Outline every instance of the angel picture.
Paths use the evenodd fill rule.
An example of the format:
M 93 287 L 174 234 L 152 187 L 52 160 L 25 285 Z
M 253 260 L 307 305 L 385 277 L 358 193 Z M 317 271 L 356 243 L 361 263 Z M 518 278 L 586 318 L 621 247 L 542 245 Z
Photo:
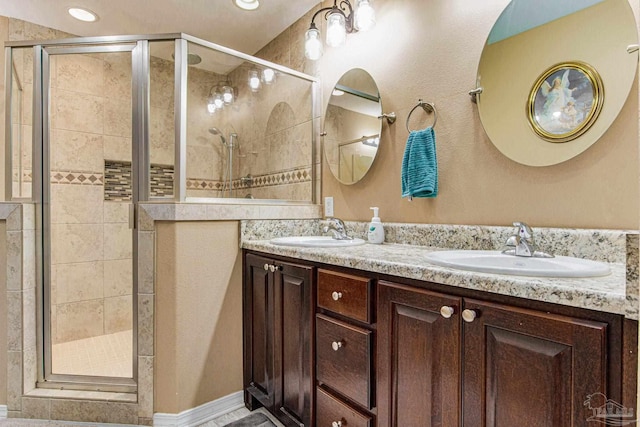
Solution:
M 546 99 L 542 108 L 542 118 L 543 120 L 560 122 L 563 110 L 570 103 L 574 104 L 575 101 L 571 94 L 576 88 L 569 88 L 569 76 L 570 70 L 565 70 L 561 77 L 554 77 L 552 84 L 545 80 L 542 85 L 540 92 Z
M 529 119 L 535 131 L 545 139 L 555 142 L 564 142 L 580 135 L 591 125 L 596 116 L 602 101 L 602 88 L 598 78 L 591 78 L 595 71 L 582 64 L 575 64 L 561 64 L 553 67 L 539 78 L 531 93 L 529 103 Z

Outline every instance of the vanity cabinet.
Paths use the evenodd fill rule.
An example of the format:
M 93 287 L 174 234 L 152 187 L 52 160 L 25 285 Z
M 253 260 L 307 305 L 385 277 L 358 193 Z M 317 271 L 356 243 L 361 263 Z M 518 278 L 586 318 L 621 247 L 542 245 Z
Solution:
M 315 269 L 311 266 L 287 262 L 254 254 L 246 253 L 244 261 L 243 309 L 244 355 L 244 381 L 245 403 L 251 411 L 263 405 L 286 426 L 311 427 L 313 391 L 313 319 L 314 313 L 313 282 Z
M 637 345 L 637 323 L 617 315 L 373 273 L 245 252 L 244 283 L 244 374 L 245 402 L 250 410 L 263 405 L 287 426 L 312 427 L 501 427 L 522 426 L 549 427 L 588 427 L 593 410 L 584 403 L 596 392 L 631 409 L 636 405 Z
M 423 289 L 381 281 L 378 285 L 378 426 L 516 426 L 587 426 L 588 413 L 583 404 L 588 395 L 599 392 L 607 394 L 607 324 L 527 309 L 440 294 Z

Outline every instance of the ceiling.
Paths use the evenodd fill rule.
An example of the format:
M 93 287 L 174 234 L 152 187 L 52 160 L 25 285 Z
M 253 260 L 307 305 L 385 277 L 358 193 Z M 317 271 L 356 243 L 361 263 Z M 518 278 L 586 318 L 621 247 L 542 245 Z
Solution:
M 0 15 L 21 19 L 80 36 L 151 34 L 183 32 L 245 53 L 253 55 L 293 23 L 319 3 L 319 0 L 262 0 L 260 8 L 254 11 L 244 11 L 235 6 L 231 0 L 0 0 Z M 73 19 L 66 11 L 71 5 L 87 8 L 100 16 L 96 23 L 84 23 Z

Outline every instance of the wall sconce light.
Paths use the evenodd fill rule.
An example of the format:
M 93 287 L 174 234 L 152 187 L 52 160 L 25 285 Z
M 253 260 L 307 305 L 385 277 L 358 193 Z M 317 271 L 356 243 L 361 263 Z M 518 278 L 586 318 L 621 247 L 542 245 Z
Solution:
M 249 71 L 249 77 L 248 84 L 252 92 L 257 92 L 260 90 L 261 84 L 261 80 L 259 76 L 258 70 L 254 69 L 250 70 Z
M 210 89 L 209 95 L 207 103 L 207 109 L 210 114 L 212 114 L 219 110 L 221 110 L 226 106 L 233 104 L 235 100 L 235 92 L 229 81 L 225 81 L 218 84 Z
M 355 12 L 349 0 L 341 0 L 338 6 L 338 0 L 334 0 L 334 5 L 331 7 L 326 7 L 319 10 L 313 15 L 310 26 L 305 35 L 305 56 L 311 60 L 317 60 L 322 56 L 323 52 L 322 42 L 320 38 L 320 32 L 315 23 L 315 19 L 320 13 L 325 12 L 325 18 L 327 22 L 327 27 L 326 42 L 328 46 L 337 47 L 345 43 L 347 34 L 358 31 L 366 31 L 372 28 L 375 24 L 375 11 L 371 4 L 373 0 L 357 0 L 357 6 Z

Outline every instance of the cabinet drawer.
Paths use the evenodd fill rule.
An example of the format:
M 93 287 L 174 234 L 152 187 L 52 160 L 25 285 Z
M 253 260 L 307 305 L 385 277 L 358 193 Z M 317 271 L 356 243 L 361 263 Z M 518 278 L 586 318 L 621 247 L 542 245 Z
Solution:
M 367 323 L 371 323 L 371 294 L 370 290 L 371 279 L 320 269 L 318 272 L 318 277 L 317 296 L 318 306 L 342 315 L 350 317 Z
M 372 365 L 371 361 L 372 341 L 371 331 L 341 322 L 318 313 L 316 325 L 316 334 L 317 380 L 367 408 L 371 408 L 372 398 Z
M 329 427 L 340 421 L 342 426 L 357 427 L 372 427 L 372 417 L 356 410 L 344 403 L 321 388 L 317 388 L 316 401 L 316 425 L 320 427 Z

